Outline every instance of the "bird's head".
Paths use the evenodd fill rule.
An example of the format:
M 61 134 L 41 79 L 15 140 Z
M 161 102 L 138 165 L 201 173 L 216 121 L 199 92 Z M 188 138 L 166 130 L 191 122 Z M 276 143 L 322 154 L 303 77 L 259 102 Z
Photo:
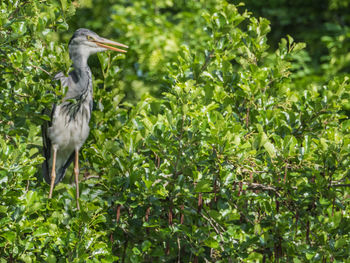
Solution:
M 82 28 L 76 30 L 69 42 L 69 53 L 71 58 L 79 56 L 87 59 L 90 55 L 107 50 L 111 50 L 124 53 L 128 51 L 114 47 L 116 46 L 124 48 L 129 48 L 126 45 L 101 37 L 94 32 L 88 29 Z

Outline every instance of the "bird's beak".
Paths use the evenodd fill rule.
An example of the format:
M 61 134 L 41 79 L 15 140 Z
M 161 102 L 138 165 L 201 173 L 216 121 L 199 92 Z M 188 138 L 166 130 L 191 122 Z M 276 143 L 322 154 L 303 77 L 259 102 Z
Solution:
M 103 38 L 100 38 L 96 40 L 93 40 L 98 46 L 115 51 L 125 53 L 128 51 L 114 47 L 115 46 L 123 47 L 124 48 L 128 48 L 128 46 L 114 41 Z

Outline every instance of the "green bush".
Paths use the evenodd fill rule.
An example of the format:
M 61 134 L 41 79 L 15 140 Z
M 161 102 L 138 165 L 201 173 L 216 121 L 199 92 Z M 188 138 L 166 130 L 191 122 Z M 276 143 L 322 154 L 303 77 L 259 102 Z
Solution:
M 295 43 L 290 35 L 280 40 L 275 51 L 270 50 L 266 36 L 270 31 L 269 20 L 254 17 L 241 6 L 221 1 L 159 1 L 156 6 L 153 1 L 100 1 L 82 1 L 75 19 L 77 3 L 68 1 L 8 1 L 1 4 L 0 81 L 2 89 L 0 96 L 0 195 L 0 262 L 345 262 L 349 262 L 350 241 L 349 190 L 350 122 L 346 114 L 350 91 L 349 76 L 338 63 L 344 51 L 336 39 L 322 38 L 331 50 L 328 58 L 329 76 L 317 76 L 308 62 L 308 53 L 303 43 Z M 68 173 L 64 183 L 58 185 L 51 200 L 47 200 L 48 188 L 40 176 L 42 158 L 40 126 L 49 117 L 42 114 L 42 110 L 58 100 L 65 92 L 50 79 L 59 70 L 69 71 L 70 62 L 66 46 L 68 23 L 80 24 L 90 16 L 87 26 L 102 35 L 130 45 L 130 51 L 125 55 L 103 53 L 92 59 L 94 82 L 94 108 L 89 139 L 81 150 L 81 210 L 77 211 L 75 205 L 75 187 Z M 109 11 L 100 19 L 96 19 L 105 5 Z

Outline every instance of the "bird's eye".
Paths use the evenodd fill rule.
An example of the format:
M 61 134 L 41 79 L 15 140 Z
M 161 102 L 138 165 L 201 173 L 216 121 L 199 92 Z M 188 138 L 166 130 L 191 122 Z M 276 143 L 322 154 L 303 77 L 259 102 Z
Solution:
M 92 41 L 94 40 L 93 37 L 89 36 L 87 36 L 87 40 Z

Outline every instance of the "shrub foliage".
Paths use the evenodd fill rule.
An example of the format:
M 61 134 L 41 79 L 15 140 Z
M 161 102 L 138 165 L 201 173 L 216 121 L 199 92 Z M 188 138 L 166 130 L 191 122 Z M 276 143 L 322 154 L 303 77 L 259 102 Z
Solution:
M 291 262 L 348 262 L 350 247 L 349 187 L 350 123 L 348 117 L 350 88 L 349 75 L 340 70 L 332 58 L 340 60 L 343 51 L 339 45 L 345 39 L 325 38 L 327 45 L 333 47 L 323 65 L 330 73 L 326 76 L 316 75 L 305 59 L 307 52 L 303 43 L 295 43 L 291 35 L 280 39 L 277 50 L 271 50 L 266 42 L 270 27 L 268 19 L 254 17 L 241 6 L 219 1 L 148 1 L 127 2 L 95 1 L 96 9 L 89 1 L 75 2 L 65 1 L 8 1 L 1 2 L 0 81 L 1 85 L 0 104 L 0 262 Z M 65 91 L 51 79 L 54 73 L 63 70 L 68 73 L 70 64 L 66 44 L 69 19 L 79 25 L 85 9 L 94 19 L 104 4 L 111 4 L 107 16 L 86 22 L 90 28 L 107 37 L 114 36 L 131 47 L 126 56 L 110 53 L 98 54 L 98 59 L 92 60 L 94 75 L 94 108 L 89 139 L 81 150 L 81 212 L 75 209 L 75 188 L 70 176 L 55 188 L 53 199 L 47 200 L 48 186 L 41 180 L 40 171 L 42 162 L 40 125 L 49 118 L 41 111 L 60 99 Z

